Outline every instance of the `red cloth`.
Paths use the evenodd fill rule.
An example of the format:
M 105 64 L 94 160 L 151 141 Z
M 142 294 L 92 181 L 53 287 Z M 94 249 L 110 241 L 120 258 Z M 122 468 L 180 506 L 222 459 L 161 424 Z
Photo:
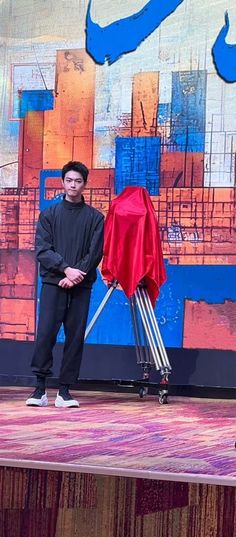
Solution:
M 157 220 L 153 205 L 146 189 L 142 187 L 126 187 L 122 192 L 112 203 L 105 224 L 105 231 L 104 254 L 102 269 L 102 273 L 105 280 L 111 283 L 114 279 L 118 281 L 128 298 L 133 295 L 139 283 L 143 280 L 153 305 L 154 306 L 160 287 L 166 279 L 166 275 Z

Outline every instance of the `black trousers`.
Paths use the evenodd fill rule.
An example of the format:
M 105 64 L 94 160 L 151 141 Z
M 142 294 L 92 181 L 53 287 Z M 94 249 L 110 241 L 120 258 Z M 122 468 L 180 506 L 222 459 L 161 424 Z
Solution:
M 55 344 L 57 335 L 62 323 L 63 323 L 65 335 L 65 341 L 62 361 L 60 371 L 59 381 L 63 384 L 71 384 L 77 381 L 80 368 L 84 343 L 84 337 L 88 314 L 91 291 L 90 288 L 81 287 L 78 285 L 70 289 L 63 289 L 56 285 L 43 283 L 41 293 L 39 320 L 35 351 L 31 362 L 32 371 L 38 376 L 43 378 L 52 374 L 51 370 L 53 363 L 53 356 L 52 352 Z

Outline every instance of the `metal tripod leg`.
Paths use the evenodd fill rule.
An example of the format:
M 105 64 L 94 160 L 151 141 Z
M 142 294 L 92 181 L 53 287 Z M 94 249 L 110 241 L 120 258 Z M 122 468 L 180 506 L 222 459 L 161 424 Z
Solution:
M 135 296 L 139 310 L 143 325 L 152 353 L 155 365 L 157 370 L 159 370 L 162 368 L 162 364 L 158 349 L 152 332 L 151 327 L 144 304 L 142 298 L 139 288 L 135 291 Z
M 141 336 L 138 323 L 135 301 L 133 297 L 131 297 L 130 300 L 130 308 L 132 324 L 134 333 L 135 345 L 136 355 L 138 364 L 142 364 L 143 360 L 143 350 L 142 345 Z
M 149 295 L 148 294 L 146 289 L 141 287 L 140 290 L 145 304 L 150 316 L 155 334 L 158 344 L 162 360 L 163 366 L 163 367 L 169 369 L 167 370 L 171 370 L 171 367 L 166 351 L 160 332 L 159 328 L 154 312 Z
M 86 340 L 93 327 L 97 320 L 99 316 L 102 312 L 105 307 L 105 306 L 113 292 L 116 288 L 118 284 L 118 282 L 117 281 L 113 281 L 111 285 L 94 315 L 86 329 L 84 340 Z
M 149 350 L 145 331 L 143 330 L 143 326 L 138 316 L 137 306 L 136 301 L 134 295 L 130 299 L 130 303 L 131 317 L 133 326 L 137 355 L 137 363 L 143 366 L 148 365 L 153 365 L 153 360 L 152 355 Z
M 159 400 L 160 404 L 167 403 L 168 391 L 169 375 L 171 371 L 171 367 L 169 361 L 161 336 L 154 312 L 147 290 L 140 285 L 135 292 L 135 296 L 140 313 L 140 314 L 147 337 L 157 370 L 160 370 L 161 377 L 159 393 Z
M 155 358 L 154 358 L 157 369 L 171 371 L 171 367 L 169 361 L 163 342 L 161 336 L 152 305 L 150 299 L 146 290 L 141 287 L 135 292 L 136 299 L 137 297 L 137 302 L 147 335 L 149 342 Z
M 152 355 L 150 352 L 146 339 L 146 335 L 143 329 L 143 325 L 140 321 L 138 314 L 136 301 L 134 295 L 130 299 L 130 304 L 131 318 L 133 327 L 135 342 L 135 347 L 137 359 L 137 364 L 141 366 L 143 371 L 143 381 L 149 382 L 150 372 L 153 362 Z M 139 395 L 141 399 L 148 393 L 148 386 L 142 386 L 139 390 Z

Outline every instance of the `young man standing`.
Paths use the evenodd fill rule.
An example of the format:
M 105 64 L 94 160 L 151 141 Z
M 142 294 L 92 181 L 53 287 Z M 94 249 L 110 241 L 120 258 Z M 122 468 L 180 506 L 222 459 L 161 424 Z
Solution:
M 79 407 L 79 402 L 73 399 L 69 391 L 69 386 L 77 381 L 81 362 L 92 285 L 96 279 L 96 269 L 102 257 L 103 247 L 103 235 L 104 219 L 102 214 L 94 208 L 85 203 L 82 193 L 86 185 L 89 171 L 86 166 L 80 162 L 70 161 L 62 168 L 62 181 L 65 192 L 62 202 L 52 205 L 40 214 L 36 232 L 36 256 L 40 266 L 40 274 L 42 278 L 42 284 L 38 330 L 35 350 L 31 365 L 33 371 L 37 378 L 37 385 L 35 390 L 26 401 L 27 406 L 47 406 L 48 400 L 45 386 L 46 378 L 50 375 L 53 362 L 52 352 L 60 326 L 64 324 L 65 340 L 64 349 L 59 378 L 60 385 L 55 402 L 55 407 Z

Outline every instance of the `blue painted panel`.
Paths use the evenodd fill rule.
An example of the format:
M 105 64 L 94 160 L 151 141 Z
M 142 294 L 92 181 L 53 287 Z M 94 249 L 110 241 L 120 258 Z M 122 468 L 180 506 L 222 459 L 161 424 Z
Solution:
M 206 71 L 192 71 L 176 72 L 172 74 L 172 93 L 171 116 L 171 142 L 176 145 L 176 151 L 199 152 L 203 152 L 205 143 L 205 117 L 206 95 Z
M 37 111 L 53 110 L 54 106 L 54 99 L 53 90 L 24 90 L 21 95 L 20 104 L 19 118 L 24 118 L 28 112 Z
M 159 103 L 158 107 L 158 111 L 157 124 L 161 126 L 169 121 L 170 121 L 171 115 L 171 103 Z
M 141 137 L 119 138 L 116 138 L 116 153 L 115 176 L 115 191 L 117 195 L 127 186 L 142 186 L 146 188 L 150 195 L 158 195 L 159 191 L 160 169 L 160 161 L 161 141 L 159 137 Z
M 184 305 L 185 299 L 198 301 L 203 300 L 210 304 L 223 303 L 225 299 L 232 300 L 236 300 L 236 286 L 232 286 L 232 282 L 236 281 L 236 267 L 232 266 L 204 266 L 166 265 L 168 280 L 162 287 L 155 311 L 164 342 L 167 347 L 182 347 L 184 314 Z M 101 316 L 95 325 L 86 343 L 97 344 L 134 345 L 131 320 L 128 301 L 123 292 L 115 289 Z M 94 287 L 93 292 L 90 311 L 90 318 L 100 303 L 106 292 L 106 288 L 100 276 Z
M 47 200 L 45 197 L 45 192 L 46 182 L 48 178 L 61 178 L 61 170 L 59 169 L 54 169 L 52 170 L 41 170 L 40 175 L 40 194 L 39 205 L 40 211 L 44 210 L 45 209 L 51 205 L 55 203 L 57 203 L 62 200 L 63 193 L 59 195 L 52 199 Z
M 7 125 L 8 131 L 9 136 L 14 137 L 18 140 L 19 134 L 19 121 L 8 121 Z

